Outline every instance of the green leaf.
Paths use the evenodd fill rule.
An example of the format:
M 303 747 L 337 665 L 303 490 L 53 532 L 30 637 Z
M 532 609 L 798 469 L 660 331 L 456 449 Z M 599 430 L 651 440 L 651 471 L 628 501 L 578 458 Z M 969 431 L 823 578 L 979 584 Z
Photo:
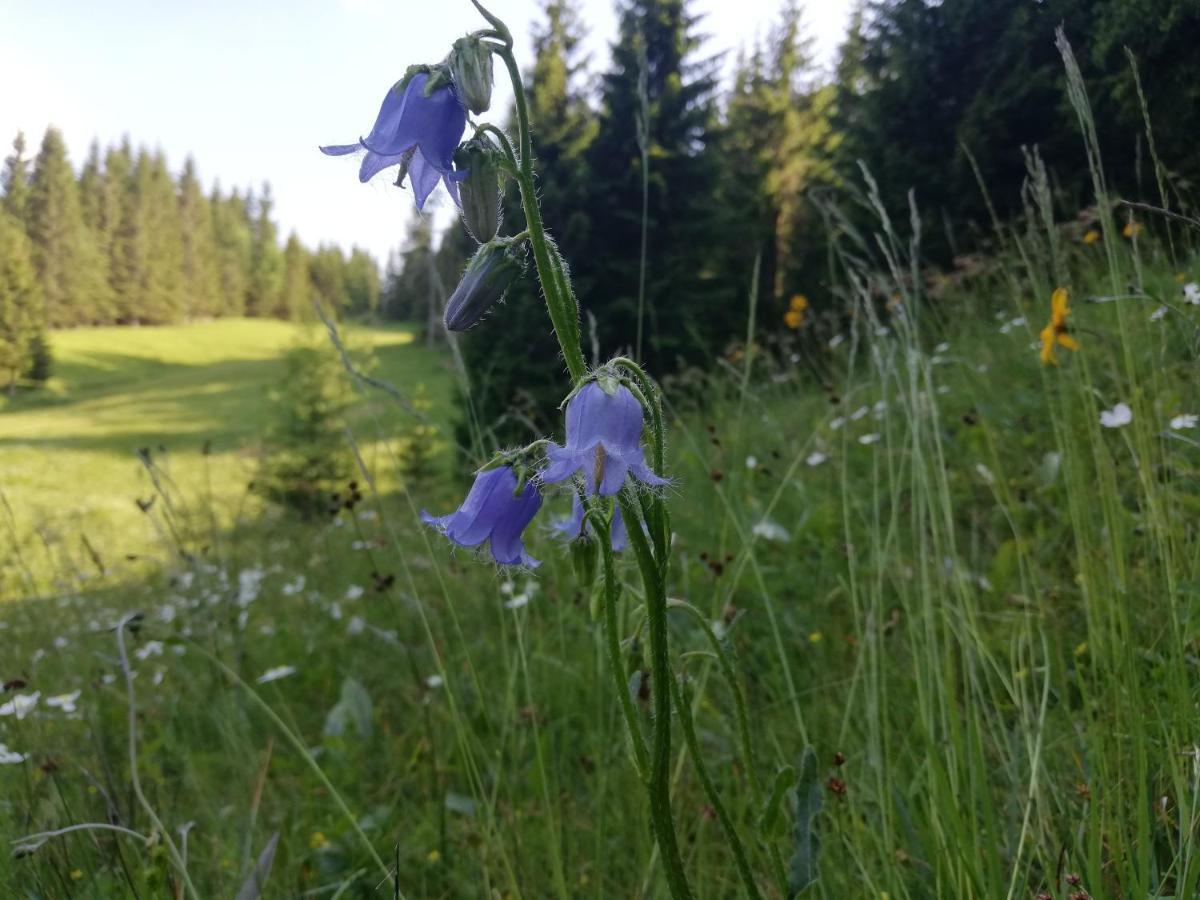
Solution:
M 817 769 L 817 757 L 813 747 L 807 747 L 802 757 L 796 791 L 795 826 L 794 834 L 795 850 L 790 862 L 788 885 L 788 898 L 795 897 L 817 880 L 817 859 L 819 851 L 819 838 L 815 828 L 815 820 L 821 809 L 823 797 L 821 785 Z
M 760 817 L 759 824 L 759 829 L 764 838 L 776 837 L 781 820 L 780 814 L 787 791 L 796 784 L 796 772 L 793 766 L 788 765 L 780 769 L 774 779 L 770 793 Z

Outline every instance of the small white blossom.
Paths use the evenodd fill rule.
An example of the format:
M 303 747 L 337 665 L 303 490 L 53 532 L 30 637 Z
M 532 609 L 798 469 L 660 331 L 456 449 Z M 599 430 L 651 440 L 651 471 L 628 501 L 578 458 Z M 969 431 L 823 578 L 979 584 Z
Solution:
M 975 469 L 985 483 L 991 485 L 995 483 L 995 478 L 993 474 L 987 466 L 981 463 L 977 463 Z
M 53 644 L 56 649 L 64 649 L 69 646 L 70 642 L 65 636 L 59 636 L 54 639 Z
M 858 442 L 863 445 L 871 445 L 881 441 L 881 435 L 878 433 L 869 433 L 858 438 Z
M 1200 283 L 1190 282 L 1183 286 L 1183 293 L 1185 302 L 1192 305 L 1200 305 Z
M 305 585 L 305 577 L 302 575 L 297 575 L 295 579 L 282 585 L 280 591 L 285 596 L 293 596 L 301 592 Z
M 344 599 L 348 601 L 354 601 L 362 597 L 365 592 L 364 588 L 358 585 L 351 585 L 345 590 Z
M 17 720 L 22 720 L 37 706 L 40 696 L 40 692 L 34 692 L 30 694 L 17 694 L 8 702 L 0 706 L 0 716 L 16 715 Z
M 347 624 L 347 634 L 354 636 L 358 635 L 364 632 L 366 628 L 366 621 L 358 615 L 351 617 Z
M 805 461 L 808 466 L 812 467 L 819 466 L 827 460 L 827 455 L 819 451 L 814 451 L 807 456 Z
M 77 711 L 76 703 L 82 691 L 78 689 L 72 692 L 64 694 L 47 697 L 45 702 L 48 707 L 57 708 L 61 709 L 65 713 L 73 713 Z
M 444 683 L 444 679 L 441 675 L 436 674 L 428 676 L 425 680 L 425 684 L 428 689 L 436 689 L 442 687 Z
M 841 334 L 837 334 L 828 342 L 828 346 L 831 350 L 835 349 L 845 341 L 845 337 Z
M 832 430 L 838 430 L 844 425 L 845 421 L 844 417 L 839 416 L 831 420 L 829 424 Z
M 1100 419 L 1100 423 L 1103 427 L 1110 428 L 1119 428 L 1129 424 L 1133 418 L 1132 411 L 1128 405 L 1123 402 L 1119 402 L 1110 410 L 1105 410 L 1101 412 Z
M 746 456 L 745 464 L 747 469 L 752 470 L 756 469 L 758 465 L 758 461 L 757 457 L 753 455 Z
M 947 352 L 950 348 L 949 343 L 945 342 L 941 342 L 935 346 L 934 351 L 935 354 L 942 354 Z
M 1168 307 L 1164 306 L 1160 306 L 1149 316 L 1149 321 L 1154 322 L 1161 321 L 1166 315 L 1168 311 Z
M 1022 326 L 1026 323 L 1026 318 L 1023 316 L 1019 316 L 1001 325 L 999 332 L 1002 334 L 1008 334 L 1015 328 Z
M 157 640 L 151 640 L 136 650 L 135 655 L 140 661 L 144 661 L 152 656 L 161 656 L 164 650 L 164 646 L 162 642 Z
M 24 761 L 28 756 L 11 750 L 4 744 L 0 742 L 0 765 L 18 764 Z
M 239 587 L 237 600 L 238 606 L 245 607 L 257 598 L 265 573 L 261 568 L 241 570 L 238 577 Z
M 875 336 L 879 337 L 883 337 L 889 334 L 889 329 L 885 326 L 878 326 L 875 330 Z
M 763 518 L 753 526 L 752 533 L 756 536 L 768 541 L 783 543 L 790 540 L 790 534 L 783 526 L 776 522 L 767 518 Z
M 257 678 L 257 683 L 264 684 L 279 680 L 294 675 L 297 671 L 296 667 L 289 665 L 282 665 L 267 670 Z
M 156 671 L 152 679 L 153 686 L 158 686 L 162 684 L 166 673 L 164 668 L 159 667 Z
M 1169 424 L 1171 429 L 1176 430 L 1182 430 L 1195 428 L 1200 419 L 1196 414 L 1181 414 L 1172 418 Z
M 869 410 L 868 406 L 862 406 L 851 413 L 850 418 L 853 421 L 858 421 L 868 414 Z

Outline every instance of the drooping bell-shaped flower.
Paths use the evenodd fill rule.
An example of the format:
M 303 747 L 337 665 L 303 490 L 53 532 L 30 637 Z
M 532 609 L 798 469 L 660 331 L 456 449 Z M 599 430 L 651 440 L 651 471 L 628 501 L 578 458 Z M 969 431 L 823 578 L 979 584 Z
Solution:
M 533 482 L 526 482 L 518 494 L 516 474 L 510 466 L 505 465 L 480 472 L 459 509 L 444 517 L 435 517 L 424 511 L 420 514 L 423 522 L 437 528 L 449 539 L 460 546 L 474 547 L 489 539 L 492 558 L 501 565 L 523 565 L 535 567 L 541 564 L 526 552 L 522 538 L 523 533 L 540 508 L 542 500 L 539 490 Z
M 458 204 L 457 183 L 463 175 L 454 170 L 453 155 L 466 127 L 466 112 L 447 76 L 420 71 L 404 78 L 390 89 L 384 99 L 371 132 L 354 144 L 321 146 L 323 154 L 338 156 L 365 151 L 359 174 L 360 181 L 365 182 L 382 170 L 395 166 L 403 167 L 398 184 L 403 182 L 405 174 L 411 177 L 418 208 L 422 207 L 440 179 Z
M 585 531 L 584 516 L 584 507 L 577 493 L 573 498 L 572 510 L 569 516 L 555 523 L 553 527 L 564 538 L 572 541 L 578 539 Z M 610 542 L 613 552 L 621 552 L 627 547 L 627 537 L 625 525 L 620 509 L 616 508 L 613 512 L 610 528 Z M 593 535 L 593 530 L 589 522 L 586 527 L 587 536 Z
M 469 263 L 459 283 L 448 300 L 444 315 L 444 324 L 448 331 L 462 332 L 477 324 L 492 306 L 500 302 L 508 288 L 518 279 L 524 270 L 523 250 L 509 239 L 498 238 L 480 246 Z
M 656 475 L 645 462 L 643 449 L 640 444 L 643 425 L 643 407 L 628 388 L 621 384 L 609 385 L 607 390 L 596 380 L 582 387 L 566 405 L 566 446 L 550 443 L 546 451 L 550 463 L 540 475 L 542 481 L 550 484 L 562 482 L 578 472 L 582 474 L 586 493 L 612 496 L 619 492 L 628 474 L 647 485 L 663 485 L 668 481 Z

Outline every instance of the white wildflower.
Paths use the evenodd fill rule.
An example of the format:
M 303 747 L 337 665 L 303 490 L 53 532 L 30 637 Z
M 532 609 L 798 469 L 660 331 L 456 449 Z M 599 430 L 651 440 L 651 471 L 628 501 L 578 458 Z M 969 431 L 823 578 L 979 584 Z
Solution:
M 982 463 L 977 463 L 975 467 L 976 471 L 986 484 L 991 485 L 995 483 L 995 477 L 989 468 Z
M 819 466 L 827 460 L 827 455 L 819 451 L 814 451 L 807 456 L 805 461 L 808 466 L 812 467 Z
M 858 442 L 863 445 L 871 445 L 881 441 L 881 434 L 877 433 L 869 433 L 858 438 Z
M 365 592 L 364 588 L 358 585 L 351 585 L 345 590 L 344 599 L 348 601 L 354 601 L 362 597 Z
M 17 694 L 7 703 L 0 705 L 0 716 L 6 716 L 15 715 L 18 720 L 24 719 L 37 706 L 40 696 L 40 691 L 29 694 Z
M 265 573 L 261 568 L 245 569 L 239 573 L 238 580 L 239 586 L 237 600 L 238 606 L 245 607 L 257 598 Z
M 258 677 L 257 683 L 264 684 L 279 680 L 294 675 L 297 671 L 296 666 L 287 665 L 283 665 L 268 669 Z
M 758 465 L 758 461 L 757 457 L 753 455 L 746 456 L 745 464 L 747 469 L 752 470 L 756 469 Z
M 1168 306 L 1160 306 L 1149 316 L 1149 321 L 1154 322 L 1161 321 L 1166 315 L 1168 311 Z
M 135 651 L 135 655 L 139 661 L 144 661 L 152 656 L 161 656 L 164 650 L 164 646 L 162 642 L 157 640 L 151 640 L 146 643 Z
M 427 677 L 424 682 L 427 688 L 432 689 L 436 689 L 442 687 L 444 683 L 444 679 L 441 675 L 435 674 Z
M 1181 414 L 1172 418 L 1169 424 L 1171 429 L 1176 430 L 1182 430 L 1195 428 L 1200 419 L 1196 414 Z
M 1103 427 L 1110 428 L 1119 428 L 1129 424 L 1133 419 L 1132 411 L 1128 405 L 1123 402 L 1119 402 L 1110 410 L 1105 410 L 1101 412 L 1100 419 L 1100 423 Z
M 77 689 L 73 692 L 47 697 L 45 702 L 48 707 L 61 709 L 63 713 L 75 713 L 77 708 L 76 703 L 82 691 Z
M 868 406 L 862 406 L 851 413 L 850 418 L 853 421 L 858 421 L 868 414 L 869 410 Z
M 365 631 L 367 623 L 362 617 L 355 615 L 347 622 L 347 634 L 353 636 L 357 636 Z
M 844 425 L 845 421 L 844 417 L 838 416 L 840 417 L 836 417 L 830 421 L 829 425 L 832 430 L 838 430 Z
M 835 349 L 845 341 L 845 337 L 841 334 L 836 334 L 828 343 L 828 348 L 831 350 Z
M 1194 305 L 1200 305 L 1200 283 L 1190 282 L 1183 286 L 1184 301 L 1189 304 Z
M 4 744 L 0 742 L 0 765 L 18 764 L 24 761 L 28 756 L 11 750 Z
M 753 526 L 752 533 L 756 536 L 768 541 L 782 543 L 790 540 L 790 533 L 782 525 L 768 518 L 763 518 Z
M 281 592 L 284 596 L 293 596 L 301 592 L 305 585 L 305 577 L 302 575 L 297 575 L 295 579 L 282 585 Z

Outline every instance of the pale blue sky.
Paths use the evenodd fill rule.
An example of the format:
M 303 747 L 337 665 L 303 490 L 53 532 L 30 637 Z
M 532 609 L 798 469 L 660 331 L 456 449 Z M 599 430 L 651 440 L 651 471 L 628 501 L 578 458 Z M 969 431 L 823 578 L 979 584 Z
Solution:
M 75 165 L 80 165 L 92 136 L 107 144 L 128 133 L 134 142 L 163 148 L 174 172 L 191 152 L 206 186 L 217 178 L 226 188 L 272 182 L 277 216 L 284 233 L 294 228 L 309 245 L 324 241 L 363 246 L 382 259 L 402 238 L 413 211 L 410 194 L 397 192 L 384 174 L 366 186 L 357 183 L 355 160 L 324 158 L 317 144 L 350 142 L 368 130 L 384 93 L 409 63 L 440 61 L 454 38 L 483 25 L 468 0 L 337 0 L 173 2 L 169 0 L 0 0 L 0 157 L 18 129 L 24 129 L 34 152 L 47 123 L 63 130 Z M 695 9 L 707 15 L 708 52 L 733 51 L 752 42 L 772 21 L 781 0 L 695 0 Z M 810 0 L 805 6 L 808 27 L 822 58 L 828 61 L 840 40 L 852 0 Z M 616 23 L 611 0 L 582 0 L 594 70 L 605 67 Z M 507 22 L 518 40 L 517 57 L 528 61 L 528 30 L 541 5 L 535 0 L 492 0 L 488 7 Z M 508 93 L 502 91 L 494 110 L 506 110 Z

